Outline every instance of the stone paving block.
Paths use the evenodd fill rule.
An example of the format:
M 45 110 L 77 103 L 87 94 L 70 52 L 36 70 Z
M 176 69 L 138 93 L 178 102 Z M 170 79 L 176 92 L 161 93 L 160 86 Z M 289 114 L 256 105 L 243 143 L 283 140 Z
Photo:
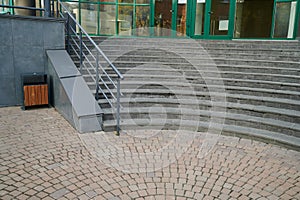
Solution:
M 60 189 L 50 194 L 51 197 L 57 199 L 62 197 L 68 193 L 69 192 L 71 191 L 67 190 L 69 189 L 63 188 L 61 189 Z

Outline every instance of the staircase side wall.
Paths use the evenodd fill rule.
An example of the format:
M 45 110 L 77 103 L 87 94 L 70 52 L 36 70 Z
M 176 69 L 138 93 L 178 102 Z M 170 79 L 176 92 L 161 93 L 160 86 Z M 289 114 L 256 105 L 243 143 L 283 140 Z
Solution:
M 0 15 L 0 95 L 0 107 L 7 106 L 13 106 L 22 105 L 23 101 L 21 82 L 21 74 L 40 73 L 47 73 L 46 65 L 47 61 L 45 53 L 47 49 L 64 49 L 64 21 L 58 19 L 20 16 Z
M 102 130 L 102 118 L 103 113 L 97 102 L 91 92 L 86 83 L 68 54 L 65 50 L 47 50 L 48 64 L 48 70 L 50 78 L 50 83 L 51 89 L 50 93 L 51 99 L 51 104 L 55 107 L 58 112 L 60 112 L 68 122 L 81 133 L 98 131 Z

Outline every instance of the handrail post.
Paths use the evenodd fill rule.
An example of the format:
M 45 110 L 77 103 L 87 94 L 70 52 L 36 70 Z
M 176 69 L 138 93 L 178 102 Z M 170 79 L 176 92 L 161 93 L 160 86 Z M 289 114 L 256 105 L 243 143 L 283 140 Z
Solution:
M 50 0 L 44 0 L 45 13 L 45 17 L 51 17 L 51 7 Z
M 67 44 L 67 50 L 70 55 L 70 18 L 68 12 L 67 14 L 67 23 L 66 24 L 67 28 L 66 26 L 67 32 L 67 42 L 66 40 Z
M 83 57 L 83 51 L 82 47 L 83 47 L 82 35 L 82 31 L 80 29 L 80 72 L 82 72 Z
M 97 51 L 96 58 L 96 67 L 95 65 L 96 69 L 96 92 L 95 97 L 97 101 L 99 98 L 99 65 L 98 67 L 99 63 L 98 64 L 99 60 L 99 54 Z
M 120 78 L 118 78 L 117 81 L 117 110 L 116 115 L 117 125 L 116 130 L 117 128 L 116 132 L 117 130 L 117 135 L 120 135 L 120 95 L 121 97 L 120 92 Z

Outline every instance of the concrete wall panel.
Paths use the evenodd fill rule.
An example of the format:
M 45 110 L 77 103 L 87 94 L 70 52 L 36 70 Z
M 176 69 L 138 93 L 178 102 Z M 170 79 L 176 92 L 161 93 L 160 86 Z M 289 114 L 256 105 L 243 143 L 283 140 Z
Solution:
M 0 95 L 0 106 L 9 106 L 22 105 L 23 97 L 22 98 L 21 74 L 28 73 L 47 73 L 47 67 L 46 50 L 51 49 L 65 49 L 64 40 L 64 21 L 60 19 L 33 17 L 20 16 L 0 15 Z

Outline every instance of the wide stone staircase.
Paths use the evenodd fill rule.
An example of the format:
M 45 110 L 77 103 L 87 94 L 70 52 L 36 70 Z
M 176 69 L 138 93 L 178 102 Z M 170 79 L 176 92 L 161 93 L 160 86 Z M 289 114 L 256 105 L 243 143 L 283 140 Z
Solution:
M 267 140 L 300 148 L 300 46 L 299 41 L 217 41 L 162 38 L 114 38 L 94 37 L 95 41 L 107 56 L 125 77 L 121 82 L 121 129 L 124 131 L 132 129 L 177 130 L 188 130 L 227 134 Z M 99 103 L 104 112 L 103 127 L 105 131 L 115 130 L 116 124 L 115 110 L 100 95 Z M 96 86 L 87 70 L 83 68 L 82 73 L 92 92 L 94 93 Z M 111 75 L 112 79 L 116 78 L 109 66 L 104 66 L 107 73 Z M 116 93 L 106 76 L 101 77 L 111 89 Z M 105 91 L 104 83 L 100 83 L 100 87 Z M 77 64 L 76 56 L 72 56 Z

